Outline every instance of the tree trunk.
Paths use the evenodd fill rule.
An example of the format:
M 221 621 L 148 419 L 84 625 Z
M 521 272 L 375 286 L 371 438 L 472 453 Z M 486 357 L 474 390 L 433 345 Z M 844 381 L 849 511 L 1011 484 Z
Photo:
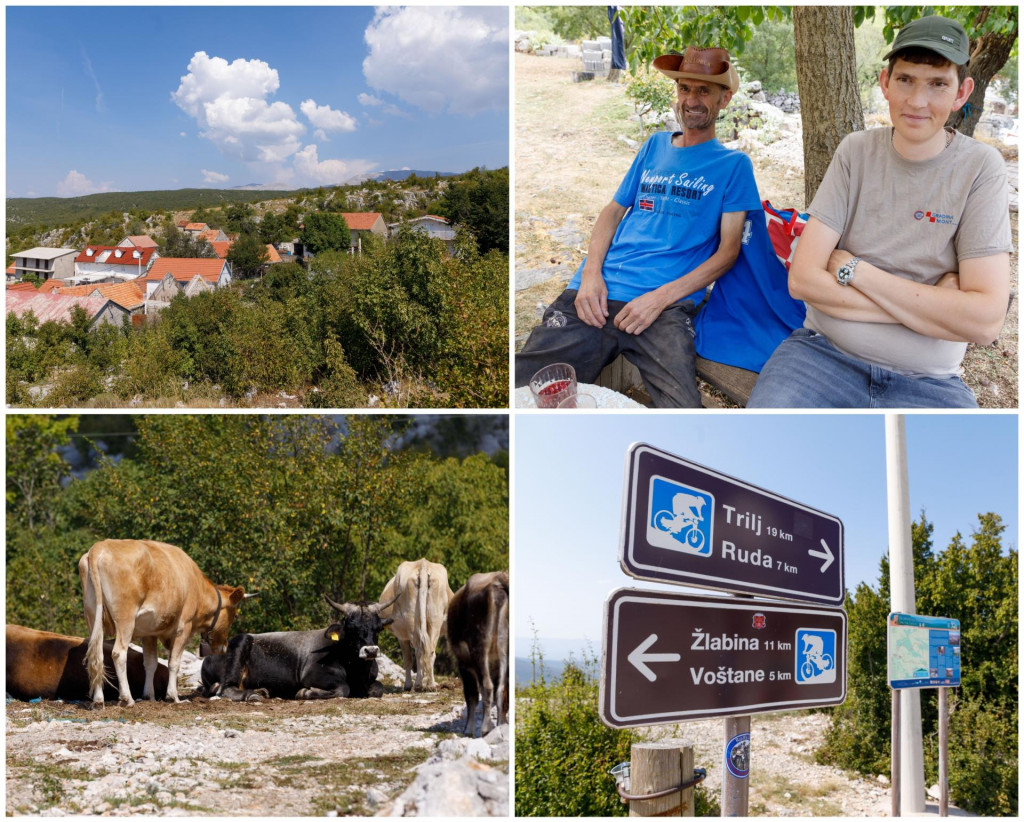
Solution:
M 805 208 L 809 205 L 841 140 L 849 133 L 865 128 L 857 80 L 852 8 L 840 6 L 794 6 L 793 13 L 796 70 L 801 109 L 805 174 Z
M 957 112 L 952 113 L 947 123 L 955 127 L 962 133 L 968 136 L 973 135 L 975 128 L 981 117 L 984 109 L 985 93 L 991 80 L 1005 64 L 1009 57 L 1017 36 L 1016 29 L 1011 33 L 992 33 L 984 34 L 972 42 L 968 75 L 974 79 L 975 87 L 966 105 Z

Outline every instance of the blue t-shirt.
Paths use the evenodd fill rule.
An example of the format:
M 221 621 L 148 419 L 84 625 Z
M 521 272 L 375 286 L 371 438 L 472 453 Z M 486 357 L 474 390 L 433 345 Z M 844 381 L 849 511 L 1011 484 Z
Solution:
M 683 276 L 710 258 L 719 248 L 721 216 L 725 213 L 743 211 L 760 211 L 761 205 L 750 159 L 742 152 L 726 149 L 715 139 L 687 148 L 673 147 L 671 132 L 660 132 L 651 136 L 641 148 L 614 196 L 616 203 L 630 209 L 619 224 L 605 259 L 602 271 L 610 300 L 629 301 Z M 579 289 L 582 264 L 567 288 Z M 699 304 L 705 295 L 702 291 L 685 298 Z
M 733 267 L 715 282 L 708 300 L 694 321 L 696 350 L 699 355 L 710 360 L 759 372 L 776 347 L 795 329 L 804 326 L 805 304 L 789 296 L 787 270 L 775 253 L 766 226 L 763 208 L 749 211 L 739 257 Z

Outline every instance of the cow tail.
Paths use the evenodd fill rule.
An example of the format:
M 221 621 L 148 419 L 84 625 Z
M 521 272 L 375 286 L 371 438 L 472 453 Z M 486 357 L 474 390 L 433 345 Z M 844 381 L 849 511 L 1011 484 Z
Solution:
M 98 573 L 98 557 L 90 550 L 87 560 L 87 587 L 91 586 L 95 605 L 94 618 L 86 655 L 86 665 L 89 677 L 90 699 L 99 689 L 101 693 L 107 677 L 104 668 L 103 641 L 103 619 L 104 613 L 103 592 Z M 87 589 L 84 596 L 88 597 Z
M 426 562 L 421 562 L 419 570 L 418 589 L 416 607 L 417 611 L 415 628 L 416 632 L 418 649 L 417 657 L 428 653 L 430 642 L 427 627 L 427 609 L 429 578 Z M 417 658 L 417 666 L 421 665 L 420 659 Z M 418 668 L 421 676 L 425 674 Z

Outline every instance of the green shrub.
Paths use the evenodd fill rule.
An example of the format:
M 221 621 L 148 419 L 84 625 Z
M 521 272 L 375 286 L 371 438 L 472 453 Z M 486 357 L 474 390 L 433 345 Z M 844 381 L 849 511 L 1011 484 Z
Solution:
M 625 86 L 626 97 L 633 103 L 634 109 L 640 119 L 641 127 L 645 136 L 652 127 L 653 123 L 644 120 L 648 115 L 655 116 L 674 108 L 676 101 L 675 87 L 673 82 L 657 71 L 650 71 L 645 68 L 631 75 Z
M 585 658 L 582 664 L 569 661 L 559 681 L 548 683 L 544 678 L 518 691 L 516 709 L 515 810 L 516 816 L 628 816 L 628 806 L 620 801 L 611 768 L 630 759 L 631 746 L 641 738 L 629 729 L 612 729 L 603 724 L 598 714 L 598 685 L 596 675 L 597 660 Z M 695 791 L 696 815 L 720 815 L 718 804 L 698 785 Z M 534 660 L 540 658 L 535 649 Z

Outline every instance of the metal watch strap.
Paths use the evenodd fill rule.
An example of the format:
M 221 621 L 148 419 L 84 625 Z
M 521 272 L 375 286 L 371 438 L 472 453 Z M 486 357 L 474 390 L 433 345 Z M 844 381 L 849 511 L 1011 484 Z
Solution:
M 859 257 L 853 257 L 844 264 L 840 266 L 836 273 L 837 279 L 840 285 L 847 286 L 852 281 L 857 264 L 861 261 Z

